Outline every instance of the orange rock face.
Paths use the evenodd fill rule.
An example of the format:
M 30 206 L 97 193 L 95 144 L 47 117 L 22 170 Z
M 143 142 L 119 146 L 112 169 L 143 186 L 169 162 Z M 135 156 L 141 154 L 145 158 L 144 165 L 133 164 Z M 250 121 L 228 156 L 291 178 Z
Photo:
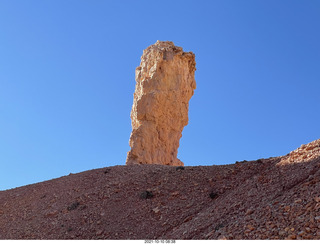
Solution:
M 193 96 L 196 85 L 194 76 L 195 70 L 195 55 L 191 52 L 184 52 L 181 47 L 177 47 L 171 42 L 166 42 L 158 41 L 143 51 L 140 65 L 136 70 L 136 84 L 133 105 L 131 113 L 132 129 L 129 144 L 132 149 L 128 152 L 126 164 L 150 164 L 173 165 L 177 166 L 183 164 L 177 157 L 178 148 L 183 129 L 188 123 L 188 114 L 189 100 Z

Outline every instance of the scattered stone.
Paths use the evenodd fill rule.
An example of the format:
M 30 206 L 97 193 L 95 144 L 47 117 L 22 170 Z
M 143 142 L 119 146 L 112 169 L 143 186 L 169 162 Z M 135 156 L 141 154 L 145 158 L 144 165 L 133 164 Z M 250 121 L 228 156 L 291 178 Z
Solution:
M 256 230 L 254 229 L 256 228 L 251 225 L 247 225 L 247 229 L 251 231 Z
M 49 217 L 55 217 L 59 212 L 56 210 L 54 210 L 49 212 L 44 216 Z
M 224 227 L 224 224 L 221 223 L 219 224 L 215 227 L 215 231 L 218 231 L 219 229 Z
M 285 206 L 284 209 L 285 212 L 289 212 L 290 210 L 290 206 Z
M 186 168 L 182 166 L 178 166 L 177 168 L 176 166 L 176 171 L 180 171 L 185 169 Z
M 190 99 L 193 95 L 196 84 L 194 76 L 195 70 L 195 55 L 191 52 L 184 52 L 182 48 L 175 46 L 173 42 L 165 41 L 158 41 L 143 51 L 140 65 L 136 70 L 136 84 L 133 105 L 131 113 L 132 127 L 132 131 L 129 142 L 131 149 L 128 153 L 126 163 L 127 165 L 136 164 L 155 164 L 179 166 L 184 165 L 177 157 L 178 148 L 183 129 L 188 123 L 188 104 Z
M 282 236 L 286 235 L 286 231 L 284 230 L 280 230 L 279 233 L 280 236 Z
M 294 240 L 298 237 L 294 234 L 291 234 L 285 239 L 290 240 Z
M 252 215 L 250 214 L 254 213 L 254 210 L 252 209 L 248 209 L 245 214 L 247 216 L 248 215 Z
M 218 197 L 218 193 L 214 192 L 211 192 L 209 195 L 210 198 L 213 199 L 217 198 Z
M 300 199 L 296 199 L 294 202 L 294 203 L 298 203 L 297 204 L 302 202 L 302 199 L 298 198 Z
M 207 234 L 206 235 L 206 236 L 204 237 L 209 238 L 215 233 L 215 229 L 214 229 Z M 184 220 L 184 222 L 185 222 L 185 221 Z
M 152 209 L 155 214 L 159 213 L 160 211 L 159 207 L 155 207 L 157 208 Z
M 145 191 L 141 193 L 140 196 L 141 199 L 150 199 L 154 197 L 153 193 L 150 191 Z
M 69 207 L 68 205 L 67 210 L 72 211 L 70 210 L 75 210 L 77 208 L 79 208 L 77 207 L 81 204 L 79 202 L 76 202 L 72 203 Z
M 183 221 L 183 223 L 190 221 L 193 217 L 191 216 L 186 217 Z
M 221 234 L 218 238 L 218 240 L 227 240 L 226 236 L 222 235 Z
M 176 196 L 180 194 L 180 192 L 178 191 L 174 191 L 176 192 L 173 192 L 169 195 L 173 196 Z

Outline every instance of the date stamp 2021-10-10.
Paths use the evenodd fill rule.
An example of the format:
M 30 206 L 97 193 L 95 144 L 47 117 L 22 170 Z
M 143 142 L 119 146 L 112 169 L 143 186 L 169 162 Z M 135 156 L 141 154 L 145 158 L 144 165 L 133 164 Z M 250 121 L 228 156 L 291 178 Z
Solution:
M 144 240 L 144 243 L 147 244 L 176 244 L 176 240 Z

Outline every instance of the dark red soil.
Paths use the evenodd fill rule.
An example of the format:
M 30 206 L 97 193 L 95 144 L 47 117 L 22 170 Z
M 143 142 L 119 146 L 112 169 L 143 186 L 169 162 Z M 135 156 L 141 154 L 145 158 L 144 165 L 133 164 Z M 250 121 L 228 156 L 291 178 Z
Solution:
M 179 167 L 155 165 L 116 166 L 82 172 L 35 184 L 0 192 L 0 239 L 320 239 L 320 139 L 298 149 L 285 156 L 246 162 L 238 162 L 232 165 L 214 166 Z

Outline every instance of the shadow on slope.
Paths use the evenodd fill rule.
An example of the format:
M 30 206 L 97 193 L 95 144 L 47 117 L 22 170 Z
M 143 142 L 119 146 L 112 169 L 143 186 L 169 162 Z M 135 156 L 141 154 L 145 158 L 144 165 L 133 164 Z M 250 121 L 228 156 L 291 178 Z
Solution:
M 247 162 L 240 162 L 230 165 L 185 167 L 150 165 L 116 166 L 92 170 L 10 190 L 0 192 L 0 239 L 7 239 L 287 239 L 318 239 L 320 235 L 318 230 L 320 218 L 320 198 L 318 199 L 320 188 L 320 175 L 319 166 L 320 160 L 318 156 L 303 162 L 287 162 L 290 155 L 286 156 Z

